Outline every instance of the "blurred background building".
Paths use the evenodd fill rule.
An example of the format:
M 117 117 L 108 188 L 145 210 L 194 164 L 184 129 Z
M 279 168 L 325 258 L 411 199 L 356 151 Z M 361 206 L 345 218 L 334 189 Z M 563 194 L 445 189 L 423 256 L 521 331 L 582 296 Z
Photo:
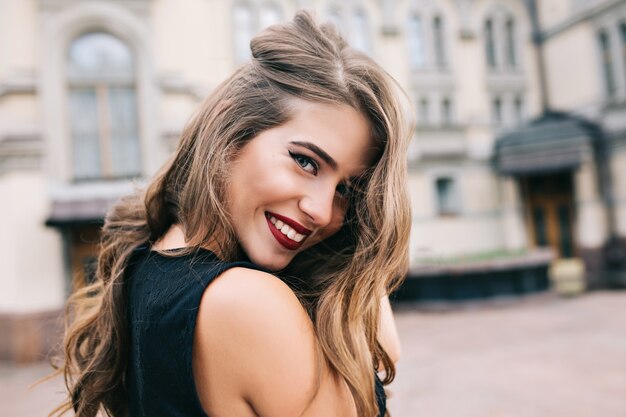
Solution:
M 451 296 L 465 297 L 536 291 L 548 286 L 544 272 L 550 260 L 580 259 L 585 268 L 585 286 L 592 288 L 616 284 L 623 274 L 626 245 L 626 0 L 246 0 L 0 0 L 0 254 L 0 359 L 26 361 L 39 358 L 55 340 L 56 320 L 72 287 L 88 281 L 97 246 L 98 230 L 108 207 L 121 196 L 145 184 L 172 152 L 183 126 L 203 98 L 238 65 L 249 58 L 249 38 L 268 25 L 290 19 L 298 8 L 315 9 L 319 18 L 336 23 L 351 43 L 377 60 L 401 83 L 413 102 L 417 125 L 408 156 L 413 213 L 409 295 L 424 299 Z M 477 280 L 455 279 L 473 273 Z

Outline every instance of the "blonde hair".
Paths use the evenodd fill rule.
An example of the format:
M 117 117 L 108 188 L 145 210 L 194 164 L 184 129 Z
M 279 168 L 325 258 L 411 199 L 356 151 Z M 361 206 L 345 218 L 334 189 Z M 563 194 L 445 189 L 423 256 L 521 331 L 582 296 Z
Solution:
M 406 188 L 406 149 L 408 145 L 408 130 L 402 114 L 397 85 L 381 67 L 363 53 L 351 48 L 331 25 L 317 25 L 307 12 L 298 12 L 291 23 L 270 27 L 251 40 L 252 60 L 241 67 L 209 96 L 184 130 L 176 154 L 153 180 L 145 192 L 125 198 L 108 213 L 103 230 L 95 283 L 74 293 L 68 302 L 64 357 L 58 371 L 64 374 L 69 394 L 69 400 L 52 413 L 61 413 L 73 408 L 77 416 L 95 416 L 99 410 L 116 417 L 126 415 L 124 378 L 128 357 L 128 328 L 126 317 L 124 270 L 133 251 L 138 245 L 154 243 L 174 224 L 182 224 L 190 250 L 217 244 L 224 261 L 237 259 L 241 254 L 224 202 L 230 163 L 242 147 L 259 133 L 290 120 L 288 100 L 295 98 L 322 103 L 349 105 L 362 113 L 370 123 L 372 135 L 380 150 L 377 161 L 358 182 L 358 190 L 353 196 L 341 230 L 325 241 L 299 254 L 282 274 L 303 302 L 313 320 L 324 360 L 345 379 L 354 398 L 359 416 L 376 416 L 378 412 L 373 380 L 375 364 L 382 362 L 386 373 L 385 384 L 394 379 L 395 367 L 377 341 L 379 298 L 397 287 L 407 271 L 410 212 Z

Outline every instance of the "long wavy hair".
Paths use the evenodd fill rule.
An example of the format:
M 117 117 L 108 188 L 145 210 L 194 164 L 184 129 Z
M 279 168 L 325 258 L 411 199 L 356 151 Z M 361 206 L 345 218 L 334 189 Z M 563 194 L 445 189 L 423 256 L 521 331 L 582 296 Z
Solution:
M 146 190 L 121 200 L 106 216 L 94 283 L 75 292 L 68 301 L 63 355 L 56 371 L 64 375 L 69 399 L 51 414 L 61 414 L 72 409 L 79 417 L 93 417 L 100 411 L 110 416 L 127 416 L 124 377 L 128 361 L 129 341 L 124 275 L 131 254 L 137 246 L 155 243 L 176 223 L 185 231 L 189 251 L 219 245 L 220 256 L 225 260 L 235 260 L 242 256 L 225 202 L 229 169 L 239 150 L 260 132 L 283 124 L 290 118 L 288 101 L 296 98 L 321 103 L 349 105 L 362 113 L 370 123 L 372 137 L 380 149 L 377 161 L 359 181 L 357 192 L 352 196 L 343 226 L 335 235 L 296 256 L 286 269 L 278 273 L 296 292 L 314 323 L 322 357 L 346 382 L 354 398 L 359 416 L 378 415 L 372 370 L 379 362 L 384 365 L 386 385 L 394 379 L 395 371 L 393 363 L 377 341 L 380 297 L 396 288 L 407 271 L 410 212 L 406 187 L 406 149 L 408 145 L 409 129 L 403 117 L 400 89 L 390 76 L 368 56 L 350 47 L 330 24 L 317 25 L 307 12 L 298 12 L 292 22 L 267 28 L 251 41 L 252 58 L 212 92 L 182 132 L 176 153 L 154 178 Z

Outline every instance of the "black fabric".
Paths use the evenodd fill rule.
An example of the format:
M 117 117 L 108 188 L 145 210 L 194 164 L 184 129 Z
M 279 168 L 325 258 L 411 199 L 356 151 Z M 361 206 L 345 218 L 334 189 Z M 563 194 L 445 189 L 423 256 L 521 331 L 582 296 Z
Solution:
M 139 248 L 135 252 L 127 271 L 126 281 L 129 307 L 128 316 L 130 335 L 130 356 L 126 377 L 127 397 L 130 417 L 206 417 L 196 392 L 192 369 L 192 349 L 194 332 L 200 300 L 205 289 L 219 274 L 233 267 L 242 267 L 263 270 L 253 264 L 246 262 L 223 263 L 212 252 L 201 250 L 191 255 L 177 256 L 165 256 L 145 248 Z M 386 401 L 383 386 L 376 375 L 376 391 L 381 417 L 385 415 Z
M 376 395 L 379 411 L 379 417 L 384 417 L 386 412 L 386 394 L 382 382 L 379 378 L 377 374 L 375 376 L 375 389 Z

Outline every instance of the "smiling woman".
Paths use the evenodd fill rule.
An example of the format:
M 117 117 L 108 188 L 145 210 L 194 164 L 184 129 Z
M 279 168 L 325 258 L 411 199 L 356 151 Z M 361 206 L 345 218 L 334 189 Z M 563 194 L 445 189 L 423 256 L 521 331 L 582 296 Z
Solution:
M 231 219 L 240 245 L 251 261 L 272 270 L 284 269 L 297 253 L 311 247 L 337 232 L 343 223 L 349 197 L 346 192 L 350 179 L 362 175 L 372 164 L 378 152 L 370 135 L 369 122 L 351 106 L 314 103 L 294 99 L 288 104 L 289 120 L 281 125 L 264 131 L 244 147 L 235 160 L 230 172 L 228 199 Z
M 252 61 L 243 65 L 209 96 L 184 131 L 176 153 L 143 193 L 128 197 L 113 208 L 106 218 L 95 283 L 75 293 L 68 304 L 69 323 L 60 370 L 66 377 L 69 399 L 57 412 L 73 409 L 77 416 L 95 416 L 100 410 L 111 416 L 383 416 L 386 410 L 383 384 L 393 381 L 399 346 L 387 297 L 406 273 L 410 214 L 405 185 L 408 136 L 392 78 L 367 56 L 349 47 L 331 25 L 317 25 L 307 13 L 299 12 L 291 23 L 270 27 L 251 41 Z M 383 382 L 375 371 L 386 373 Z

